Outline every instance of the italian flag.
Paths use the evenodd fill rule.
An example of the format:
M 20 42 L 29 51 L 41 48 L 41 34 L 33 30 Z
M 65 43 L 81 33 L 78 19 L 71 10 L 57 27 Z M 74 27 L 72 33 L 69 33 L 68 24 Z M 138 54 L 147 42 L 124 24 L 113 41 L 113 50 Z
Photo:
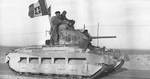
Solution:
M 38 0 L 38 2 L 36 3 L 34 3 L 29 6 L 29 10 L 28 15 L 29 16 L 32 18 L 45 15 L 50 15 L 50 6 L 48 10 L 47 8 L 46 1 L 44 0 Z

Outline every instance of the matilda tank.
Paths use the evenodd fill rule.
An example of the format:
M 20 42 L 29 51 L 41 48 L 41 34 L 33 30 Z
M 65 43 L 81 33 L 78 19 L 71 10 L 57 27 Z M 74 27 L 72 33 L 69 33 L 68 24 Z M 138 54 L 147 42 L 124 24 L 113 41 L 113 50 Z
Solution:
M 89 35 L 88 30 L 78 30 L 71 27 L 66 24 L 61 24 L 59 27 L 59 41 L 56 45 L 51 43 L 51 39 L 46 41 L 45 45 L 39 46 L 32 46 L 21 48 L 14 50 L 14 52 L 11 52 L 6 55 L 6 59 L 5 61 L 13 71 L 20 73 L 42 74 L 47 75 L 56 75 L 75 76 L 81 78 L 88 78 L 95 79 L 102 76 L 110 73 L 119 69 L 124 63 L 124 56 L 122 56 L 119 50 L 112 49 L 108 49 L 105 47 L 101 47 L 95 46 L 91 44 L 92 39 L 105 38 L 114 38 L 117 36 L 106 36 L 94 37 Z

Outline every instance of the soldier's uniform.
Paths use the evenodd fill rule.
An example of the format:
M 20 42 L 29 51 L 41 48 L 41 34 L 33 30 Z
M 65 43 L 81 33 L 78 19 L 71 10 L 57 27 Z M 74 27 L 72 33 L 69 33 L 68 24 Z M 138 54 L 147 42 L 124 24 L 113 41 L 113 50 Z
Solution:
M 68 21 L 68 23 L 67 23 L 70 27 L 75 28 L 72 26 L 76 23 L 75 22 L 74 20 L 70 20 L 66 17 L 66 13 L 68 12 L 64 11 L 63 11 L 61 15 L 61 18 L 59 18 L 63 21 Z
M 50 32 L 51 38 L 50 40 L 52 44 L 56 44 L 60 41 L 59 40 L 58 27 L 61 23 L 62 22 L 60 18 L 60 16 L 53 16 L 51 19 L 50 25 L 51 23 L 51 28 Z

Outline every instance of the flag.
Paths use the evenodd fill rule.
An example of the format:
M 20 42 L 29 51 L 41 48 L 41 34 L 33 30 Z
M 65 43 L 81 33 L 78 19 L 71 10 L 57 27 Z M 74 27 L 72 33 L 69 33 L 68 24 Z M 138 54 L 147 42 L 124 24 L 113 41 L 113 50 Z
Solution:
M 29 10 L 28 15 L 29 16 L 32 18 L 40 16 L 47 15 L 49 14 L 46 4 L 46 1 L 44 0 L 38 0 L 38 2 L 36 3 L 34 3 L 29 6 Z

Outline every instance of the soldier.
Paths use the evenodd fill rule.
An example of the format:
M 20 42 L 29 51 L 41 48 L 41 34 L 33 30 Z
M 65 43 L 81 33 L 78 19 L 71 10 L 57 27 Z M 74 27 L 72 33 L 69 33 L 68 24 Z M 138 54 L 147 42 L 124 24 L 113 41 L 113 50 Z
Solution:
M 66 23 L 70 26 L 74 28 L 73 26 L 75 23 L 75 21 L 74 20 L 70 20 L 67 18 L 66 17 L 67 12 L 64 10 L 61 15 L 61 20 Z
M 82 33 L 88 38 L 88 41 L 92 41 L 92 39 L 89 33 L 88 34 L 88 30 L 84 30 Z
M 59 40 L 58 26 L 62 23 L 62 20 L 60 18 L 60 11 L 56 11 L 55 13 L 56 15 L 51 18 L 51 23 L 50 21 L 51 26 L 50 33 L 51 37 L 50 42 L 52 45 L 57 44 L 58 44 Z
M 89 33 L 88 34 L 88 30 L 84 30 L 82 33 L 87 37 L 88 44 L 86 48 L 84 49 L 88 49 L 87 48 L 91 50 L 93 50 L 95 48 L 91 43 L 92 39 Z
M 61 20 L 68 20 L 66 17 L 67 12 L 64 10 L 61 15 Z

